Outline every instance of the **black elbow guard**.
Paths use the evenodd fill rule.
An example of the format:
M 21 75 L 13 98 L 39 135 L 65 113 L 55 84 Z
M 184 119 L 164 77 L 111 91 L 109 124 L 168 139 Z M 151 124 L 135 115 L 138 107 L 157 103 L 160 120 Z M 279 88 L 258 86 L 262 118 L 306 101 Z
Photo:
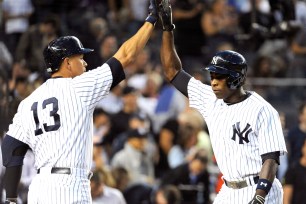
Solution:
M 280 155 L 280 152 L 278 151 L 276 152 L 272 152 L 261 155 L 262 160 L 262 164 L 268 159 L 272 159 L 276 161 L 279 166 L 280 162 L 280 157 L 279 159 Z
M 7 167 L 22 166 L 23 164 L 23 160 L 26 153 L 29 148 L 30 147 L 26 144 L 8 135 L 7 134 L 4 138 L 4 139 L 1 146 L 2 152 L 3 166 Z
M 188 74 L 188 73 L 183 70 L 180 70 L 171 81 L 171 84 L 175 86 L 181 93 L 187 97 L 188 97 L 188 93 L 187 86 L 188 88 L 188 83 L 192 77 L 192 76 Z

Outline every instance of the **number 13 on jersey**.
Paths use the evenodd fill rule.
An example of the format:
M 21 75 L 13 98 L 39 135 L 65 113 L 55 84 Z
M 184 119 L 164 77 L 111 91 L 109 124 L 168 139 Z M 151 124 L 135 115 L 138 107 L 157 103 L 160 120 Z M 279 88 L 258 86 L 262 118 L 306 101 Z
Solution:
M 53 118 L 54 122 L 54 124 L 52 125 L 45 123 L 43 123 L 43 128 L 46 132 L 55 131 L 59 129 L 61 124 L 60 120 L 60 116 L 58 113 L 59 108 L 58 107 L 58 99 L 54 97 L 50 98 L 49 98 L 43 101 L 42 105 L 42 109 L 46 109 L 47 105 L 53 104 L 52 105 L 52 109 L 49 113 L 49 117 Z M 31 107 L 31 111 L 33 112 L 33 116 L 36 126 L 34 133 L 35 131 L 35 136 L 40 135 L 43 133 L 40 122 L 38 116 L 38 102 L 34 102 Z

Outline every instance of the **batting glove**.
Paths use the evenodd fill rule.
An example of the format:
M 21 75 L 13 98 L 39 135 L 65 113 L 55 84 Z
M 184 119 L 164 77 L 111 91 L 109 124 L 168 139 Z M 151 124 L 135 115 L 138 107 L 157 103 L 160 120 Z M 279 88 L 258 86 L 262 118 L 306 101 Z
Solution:
M 259 195 L 255 195 L 251 201 L 250 200 L 249 204 L 264 204 L 265 202 L 265 198 Z
M 172 14 L 172 10 L 170 2 L 170 0 L 161 0 L 161 4 L 160 2 L 158 12 L 161 22 L 162 26 L 164 31 L 172 31 L 175 27 L 175 25 L 173 23 Z
M 147 18 L 146 17 L 146 21 L 152 23 L 154 26 L 155 24 L 156 23 L 158 19 L 158 15 L 157 6 L 156 0 L 150 0 L 149 9 L 148 7 L 149 13 L 149 14 Z

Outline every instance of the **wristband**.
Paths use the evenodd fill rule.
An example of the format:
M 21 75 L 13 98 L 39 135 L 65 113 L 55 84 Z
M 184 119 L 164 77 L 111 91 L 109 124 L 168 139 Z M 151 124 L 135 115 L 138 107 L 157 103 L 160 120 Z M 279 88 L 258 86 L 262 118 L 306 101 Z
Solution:
M 152 24 L 152 25 L 156 25 L 154 24 L 157 22 L 157 18 L 151 15 L 148 15 L 146 19 L 144 20 Z
M 264 191 L 268 194 L 268 193 L 270 190 L 272 186 L 272 184 L 269 180 L 265 179 L 259 179 L 258 181 L 257 188 L 255 189 L 260 189 Z
M 175 29 L 175 25 L 173 24 L 172 24 L 166 28 L 163 28 L 163 31 L 169 31 L 169 32 L 174 30 Z

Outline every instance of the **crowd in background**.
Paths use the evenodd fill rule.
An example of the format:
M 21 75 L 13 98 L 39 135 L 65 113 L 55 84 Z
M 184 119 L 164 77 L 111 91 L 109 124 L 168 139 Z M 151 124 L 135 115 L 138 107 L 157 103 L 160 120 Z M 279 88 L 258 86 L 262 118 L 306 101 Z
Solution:
M 222 184 L 221 176 L 215 163 L 205 122 L 198 113 L 188 107 L 185 97 L 168 83 L 163 77 L 159 55 L 161 36 L 161 28 L 158 22 L 156 28 L 147 46 L 126 70 L 126 80 L 113 89 L 108 97 L 101 101 L 93 115 L 94 127 L 94 175 L 91 181 L 93 203 L 151 203 L 157 200 L 168 199 L 169 203 L 174 204 L 183 198 L 185 204 L 210 203 Z M 199 80 L 209 84 L 210 77 L 201 70 L 218 50 L 236 50 L 245 56 L 249 65 L 246 86 L 260 94 L 279 110 L 289 151 L 288 157 L 282 158 L 278 176 L 282 181 L 288 171 L 306 155 L 304 142 L 306 135 L 306 1 L 302 0 L 293 0 L 294 24 L 282 24 L 290 14 L 266 0 L 243 1 L 239 0 L 171 0 L 175 29 L 176 47 L 184 69 Z M 85 46 L 96 51 L 84 57 L 89 70 L 98 67 L 115 53 L 124 41 L 137 31 L 147 15 L 147 0 L 18 0 L 1 0 L 0 16 L 0 135 L 4 136 L 20 101 L 29 95 L 35 88 L 48 79 L 42 53 L 44 48 L 51 40 L 64 35 L 76 35 Z M 26 156 L 20 188 L 20 202 L 25 203 L 27 190 L 32 178 L 36 173 L 33 156 L 29 150 Z M 269 82 L 279 78 L 283 84 L 269 86 Z M 289 187 L 295 184 L 294 175 L 289 176 Z M 289 195 L 295 195 L 296 188 L 286 190 Z M 252 83 L 252 79 L 263 79 L 264 83 Z M 288 84 L 286 79 L 291 79 Z

